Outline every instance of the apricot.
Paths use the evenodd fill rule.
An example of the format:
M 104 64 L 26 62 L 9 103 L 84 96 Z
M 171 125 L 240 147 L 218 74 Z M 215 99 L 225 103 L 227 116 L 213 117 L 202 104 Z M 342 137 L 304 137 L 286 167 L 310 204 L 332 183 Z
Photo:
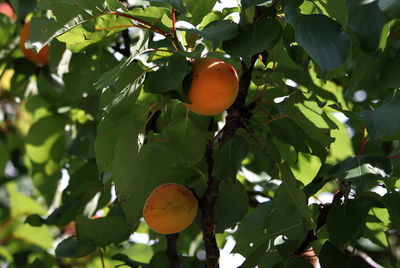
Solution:
M 160 234 L 170 234 L 177 233 L 182 231 L 192 224 L 197 213 L 198 205 L 197 199 L 189 189 L 179 184 L 173 183 L 166 183 L 157 187 L 151 192 L 146 201 L 144 206 L 143 213 L 145 221 L 151 229 Z
M 24 54 L 26 58 L 40 66 L 44 66 L 48 65 L 49 46 L 47 45 L 40 50 L 39 53 L 35 53 L 33 50 L 27 49 L 25 47 L 25 42 L 29 39 L 30 33 L 30 22 L 26 22 L 23 26 L 22 30 L 20 34 L 20 48 Z
M 236 99 L 239 90 L 238 77 L 235 69 L 229 64 L 222 60 L 216 58 L 208 57 L 202 59 L 194 64 L 192 71 L 192 77 L 191 86 L 188 93 L 188 98 L 191 104 L 185 103 L 186 107 L 193 112 L 202 115 L 215 115 L 224 111 L 230 107 Z
M 2 13 L 8 16 L 11 20 L 15 21 L 16 20 L 16 16 L 12 8 L 8 3 L 4 2 L 0 3 L 0 13 Z

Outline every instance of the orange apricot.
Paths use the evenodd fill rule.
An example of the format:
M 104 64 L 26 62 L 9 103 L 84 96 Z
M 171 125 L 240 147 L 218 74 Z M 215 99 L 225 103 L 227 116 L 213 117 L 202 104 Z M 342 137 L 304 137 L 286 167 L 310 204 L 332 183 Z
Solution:
M 192 79 L 191 86 L 188 93 L 188 97 L 190 104 L 185 102 L 185 106 L 191 111 L 201 115 L 215 115 L 224 111 L 230 107 L 236 99 L 239 90 L 238 77 L 235 69 L 229 64 L 222 60 L 216 58 L 208 57 L 202 59 L 194 64 L 192 72 Z
M 30 22 L 26 22 L 23 26 L 22 30 L 20 34 L 20 48 L 24 54 L 26 58 L 40 66 L 43 66 L 48 65 L 49 46 L 47 45 L 40 50 L 39 53 L 35 53 L 33 50 L 27 49 L 25 47 L 25 42 L 29 39 L 30 33 Z
M 16 19 L 16 16 L 12 8 L 8 3 L 4 2 L 0 3 L 0 13 L 2 13 L 8 16 L 13 21 L 17 20 Z
M 197 199 L 189 189 L 179 184 L 173 183 L 166 183 L 157 187 L 151 192 L 146 201 L 143 210 L 144 219 L 151 229 L 160 234 L 171 234 L 180 232 L 190 226 L 194 220 L 197 213 L 198 205 Z

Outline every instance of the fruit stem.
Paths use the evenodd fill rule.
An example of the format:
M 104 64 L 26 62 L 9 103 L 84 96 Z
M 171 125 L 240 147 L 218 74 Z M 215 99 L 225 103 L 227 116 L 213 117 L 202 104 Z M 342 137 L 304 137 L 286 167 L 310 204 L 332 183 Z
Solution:
M 178 253 L 177 244 L 178 233 L 176 234 L 172 234 L 166 235 L 167 243 L 167 253 L 169 256 L 171 263 L 171 267 L 174 268 L 180 268 L 181 266 L 180 258 Z
M 105 268 L 104 258 L 103 254 L 102 249 L 101 247 L 98 247 L 99 255 L 101 260 L 102 266 L 102 268 Z
M 368 142 L 368 140 L 366 138 L 366 130 L 365 126 L 362 126 L 361 131 L 361 136 L 362 138 L 359 151 L 358 156 L 359 154 L 359 156 L 364 154 L 365 152 L 365 148 Z

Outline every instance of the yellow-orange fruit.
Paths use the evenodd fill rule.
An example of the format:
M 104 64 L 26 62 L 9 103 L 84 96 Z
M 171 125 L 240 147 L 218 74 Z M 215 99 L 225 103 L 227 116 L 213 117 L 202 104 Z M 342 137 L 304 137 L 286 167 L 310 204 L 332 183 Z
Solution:
M 12 8 L 8 3 L 4 2 L 0 3 L 0 13 L 2 13 L 8 16 L 11 20 L 15 21 L 16 20 L 16 16 Z
M 26 58 L 40 66 L 44 66 L 48 64 L 48 62 L 49 46 L 47 45 L 40 50 L 39 53 L 35 53 L 33 50 L 27 49 L 25 47 L 25 42 L 29 39 L 30 33 L 30 22 L 26 22 L 23 26 L 22 30 L 20 34 L 20 48 L 24 54 Z
M 188 93 L 188 98 L 191 103 L 185 103 L 186 107 L 193 112 L 203 115 L 216 115 L 228 109 L 234 102 L 238 94 L 239 89 L 238 76 L 234 68 L 229 64 L 222 60 L 215 58 L 209 57 L 200 60 L 200 61 L 194 64 L 192 72 L 192 80 L 190 89 Z
M 181 185 L 173 183 L 167 183 L 159 186 L 152 191 L 146 200 L 143 211 L 144 218 L 149 227 L 156 232 L 163 234 L 170 234 L 177 233 L 182 231 L 191 225 L 197 213 L 198 205 L 197 199 L 189 189 Z

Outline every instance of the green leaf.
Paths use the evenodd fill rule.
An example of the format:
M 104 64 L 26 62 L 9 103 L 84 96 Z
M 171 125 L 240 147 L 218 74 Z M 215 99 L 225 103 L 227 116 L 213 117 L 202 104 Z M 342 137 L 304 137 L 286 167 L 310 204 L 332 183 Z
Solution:
M 184 6 L 183 5 L 183 1 L 181 0 L 149 0 L 149 2 L 154 2 L 165 3 L 169 4 L 181 12 L 184 12 L 185 10 Z
M 246 9 L 253 6 L 262 4 L 269 1 L 265 0 L 241 0 L 241 5 L 243 9 Z
M 243 137 L 239 136 L 234 136 L 233 138 L 224 143 L 218 148 L 215 149 L 213 157 L 214 159 L 214 166 L 212 174 L 217 179 L 221 180 L 236 181 L 236 175 L 240 168 L 242 160 L 247 156 L 248 152 L 248 145 L 246 141 Z
M 90 219 L 80 214 L 76 219 L 76 233 L 79 245 L 84 245 L 89 244 L 100 247 L 104 247 L 111 244 L 116 244 L 128 238 L 131 232 L 128 226 L 125 218 L 118 217 L 114 216 L 110 216 L 93 219 Z
M 110 88 L 116 90 L 120 88 L 124 88 L 130 84 L 136 84 L 141 74 L 144 74 L 144 72 L 135 60 L 135 59 L 142 51 L 146 47 L 146 43 L 148 39 L 148 34 L 140 34 L 139 41 L 134 45 L 132 49 L 132 54 L 128 58 L 123 60 L 117 65 L 111 69 L 104 73 L 102 75 L 95 84 L 96 89 L 108 89 Z
M 247 193 L 244 187 L 239 181 L 236 180 L 231 183 L 223 181 L 219 184 L 217 203 L 216 203 L 214 212 L 216 224 L 216 233 L 222 233 L 229 228 L 233 229 L 236 225 L 243 218 L 247 211 L 249 206 Z
M 247 214 L 241 221 L 238 226 L 238 230 L 234 234 L 236 244 L 233 250 L 234 253 L 239 253 L 245 257 L 248 257 L 257 244 L 264 242 L 265 238 L 264 236 L 265 234 L 265 218 L 269 211 L 272 208 L 270 200 L 269 202 L 260 203 L 254 210 L 249 210 Z
M 292 26 L 295 30 L 295 37 L 300 46 L 304 48 L 314 61 L 320 65 L 325 72 L 338 68 L 344 63 L 348 56 L 350 51 L 350 38 L 346 33 L 342 31 L 340 24 L 326 16 L 320 14 L 304 15 L 298 13 L 290 7 L 285 8 L 286 19 Z
M 322 5 L 322 6 L 331 17 L 335 19 L 342 25 L 347 25 L 348 19 L 348 15 L 347 4 L 346 0 L 319 0 L 318 3 Z
M 234 56 L 241 56 L 247 65 L 249 65 L 251 57 L 256 54 L 265 51 L 263 50 L 271 51 L 281 37 L 283 31 L 282 27 L 279 22 L 275 19 L 258 19 L 254 24 L 248 25 L 246 29 L 241 28 L 237 36 L 234 38 L 224 42 L 222 46 L 225 51 Z
M 27 153 L 31 160 L 36 163 L 42 164 L 50 160 L 57 162 L 61 160 L 63 148 L 56 145 L 64 143 L 65 136 L 65 132 L 64 128 L 65 124 L 65 120 L 63 117 L 52 115 L 42 118 L 32 126 L 27 137 L 26 143 L 26 147 Z
M 384 63 L 382 67 L 380 78 L 379 82 L 383 84 L 381 85 L 387 88 L 398 88 L 400 85 L 400 55 L 396 54 L 393 58 L 389 57 Z
M 201 1 L 193 0 L 184 0 L 185 5 L 187 10 L 189 11 L 192 16 L 189 21 L 194 25 L 196 25 L 200 23 L 204 17 L 206 15 L 210 12 L 211 12 L 213 8 L 217 1 L 218 0 L 205 0 Z
M 319 255 L 319 259 L 320 261 L 321 267 L 327 268 L 348 267 L 347 265 L 348 265 L 346 258 L 341 251 L 340 251 L 336 248 L 328 241 L 326 241 L 323 246 Z
M 189 32 L 200 36 L 206 40 L 214 42 L 223 41 L 231 39 L 235 37 L 238 33 L 238 25 L 233 22 L 234 21 L 228 20 L 217 20 L 219 21 L 214 21 L 210 23 L 205 27 L 201 30 L 193 28 L 185 28 L 181 27 L 177 28 L 177 30 Z
M 279 167 L 280 173 L 280 177 L 283 182 L 281 187 L 285 188 L 286 193 L 290 199 L 291 202 L 296 205 L 297 208 L 300 213 L 313 229 L 315 228 L 315 224 L 312 213 L 307 204 L 307 199 L 304 193 L 297 188 L 297 181 L 287 164 L 283 164 Z
M 145 107 L 138 105 L 132 105 L 131 103 L 137 99 L 137 94 L 135 94 L 135 86 L 132 86 L 123 91 L 113 102 L 109 107 L 109 114 L 99 123 L 95 143 L 95 153 L 99 171 L 111 171 L 113 168 L 114 154 L 122 152 L 115 152 L 114 149 L 119 140 L 121 135 L 127 135 L 127 141 L 130 145 L 125 148 L 126 150 L 133 149 L 132 153 L 136 154 L 138 147 L 137 137 L 140 131 L 143 131 L 145 121 L 147 116 Z M 127 157 L 133 156 L 128 153 Z M 130 134 L 132 139 L 128 139 Z M 127 134 L 123 134 L 126 130 Z M 118 156 L 123 158 L 123 155 Z
M 369 110 L 364 111 L 359 113 L 359 115 L 365 123 L 369 135 L 375 142 L 384 141 L 398 139 L 400 134 L 400 92 L 396 92 L 393 96 L 386 98 L 380 106 L 373 111 Z
M 288 144 L 292 144 L 295 149 L 302 152 L 309 153 L 317 156 L 321 159 L 325 159 L 327 155 L 327 149 L 334 140 L 331 136 L 331 129 L 336 129 L 337 127 L 321 107 L 320 108 L 316 102 L 305 98 L 302 94 L 294 94 L 289 98 L 287 99 L 286 110 L 286 114 L 290 120 L 290 121 L 282 119 L 281 120 L 277 120 L 275 124 L 280 127 L 277 130 L 281 133 L 278 137 Z M 300 140 L 299 135 L 304 135 Z
M 141 147 L 138 154 L 135 148 L 136 139 L 133 138 L 128 126 L 119 130 L 119 139 L 114 151 L 113 174 L 117 195 L 120 200 L 128 221 L 131 226 L 136 225 L 138 221 L 142 216 L 143 205 L 149 193 L 157 186 L 163 183 L 170 182 L 182 182 L 186 169 L 186 162 L 182 163 L 180 153 L 176 150 L 160 142 L 152 142 Z
M 56 20 L 52 18 L 50 19 L 45 17 L 37 18 L 33 18 L 31 24 L 31 36 L 26 45 L 27 49 L 32 47 L 35 51 L 38 51 L 50 42 L 55 37 L 65 33 L 74 28 L 82 24 L 107 11 L 107 7 L 104 1 L 100 0 L 90 1 L 92 0 L 72 1 L 56 1 L 44 0 L 39 2 L 39 8 L 51 10 L 55 16 Z M 104 33 L 97 32 L 102 36 L 97 36 L 97 41 L 104 37 Z M 82 28 L 81 29 L 75 32 L 90 33 Z M 76 35 L 75 38 L 83 39 L 83 36 Z M 119 18 L 125 22 L 130 21 L 125 18 Z M 74 49 L 74 46 L 67 45 L 68 47 Z M 72 38 L 68 40 L 74 41 Z
M 391 227 L 399 231 L 400 227 L 400 210 L 398 205 L 400 201 L 400 193 L 398 192 L 391 192 L 393 193 L 389 193 L 384 196 L 383 197 L 383 201 L 388 210 L 390 218 L 391 224 L 390 222 Z
M 339 202 L 334 203 L 329 212 L 326 223 L 329 236 L 330 240 L 336 247 L 340 248 L 344 248 L 348 242 L 357 240 L 362 234 L 369 208 L 364 205 L 360 202 L 356 200 L 349 200 L 342 204 Z
M 200 129 L 191 118 L 180 118 L 173 121 L 168 125 L 164 128 L 162 134 L 171 144 L 175 148 L 182 154 L 182 158 L 189 163 L 195 163 L 199 161 L 203 156 L 206 148 L 206 141 L 207 129 Z
M 400 16 L 400 5 L 399 1 L 395 0 L 379 0 L 378 2 L 380 9 L 392 17 L 395 18 L 399 16 Z
M 367 52 L 372 52 L 378 49 L 381 33 L 381 32 L 386 21 L 386 19 L 383 14 L 378 5 L 378 1 L 369 3 L 366 4 L 360 1 L 356 1 L 349 4 L 349 18 L 348 27 L 354 31 L 359 38 L 361 42 L 361 47 Z
M 23 224 L 25 225 L 21 225 L 14 230 L 13 234 L 13 238 L 18 239 L 24 240 L 24 241 L 36 246 L 40 247 L 45 250 L 52 248 L 53 244 L 53 236 L 49 229 L 50 228 L 46 226 L 36 227 L 29 226 L 31 225 Z
M 89 245 L 79 246 L 76 237 L 69 237 L 60 242 L 57 246 L 55 253 L 58 258 L 79 258 L 87 255 L 93 252 L 96 248 L 95 246 L 91 245 Z
M 145 84 L 145 91 L 153 93 L 164 93 L 173 90 L 183 94 L 182 84 L 186 75 L 188 71 L 188 63 L 185 57 L 177 53 L 170 57 L 168 62 L 168 66 L 164 66 L 155 72 L 147 73 Z M 159 82 L 162 81 L 162 83 Z
M 362 155 L 360 156 L 356 156 L 345 160 L 332 167 L 328 172 L 328 175 L 336 178 L 347 179 L 351 180 L 356 182 L 365 178 L 383 178 L 389 176 L 392 172 L 392 167 L 389 160 L 385 157 L 381 157 L 368 155 Z
M 22 193 L 18 191 L 17 187 L 15 183 L 8 183 L 6 187 L 9 195 L 10 201 L 9 199 L 11 211 L 11 217 L 15 219 L 21 217 L 31 214 L 37 214 L 42 215 L 46 214 L 46 210 L 33 199 Z

